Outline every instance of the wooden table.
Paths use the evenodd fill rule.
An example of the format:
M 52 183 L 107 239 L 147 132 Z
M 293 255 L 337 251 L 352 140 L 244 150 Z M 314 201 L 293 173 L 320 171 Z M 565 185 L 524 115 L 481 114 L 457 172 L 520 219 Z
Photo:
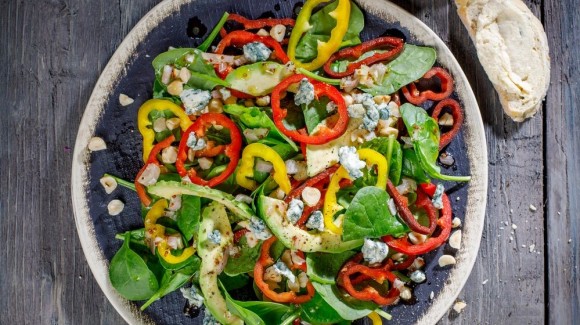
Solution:
M 0 16 L 0 97 L 3 103 L 0 107 L 0 239 L 5 245 L 0 253 L 0 324 L 118 324 L 124 322 L 100 291 L 89 270 L 75 230 L 69 190 L 72 148 L 83 111 L 96 80 L 115 49 L 138 20 L 159 1 L 153 0 L 70 0 L 11 1 L 3 1 Z M 543 22 L 549 39 L 552 62 L 551 85 L 543 110 L 532 119 L 520 124 L 514 123 L 503 114 L 497 96 L 478 61 L 474 47 L 449 0 L 397 0 L 396 2 L 426 23 L 446 42 L 464 69 L 477 96 L 486 129 L 489 160 L 489 191 L 486 224 L 478 260 L 460 298 L 467 302 L 467 308 L 458 316 L 445 317 L 440 323 L 493 324 L 571 324 L 580 322 L 579 238 L 580 127 L 579 98 L 580 10 L 576 0 L 525 1 Z

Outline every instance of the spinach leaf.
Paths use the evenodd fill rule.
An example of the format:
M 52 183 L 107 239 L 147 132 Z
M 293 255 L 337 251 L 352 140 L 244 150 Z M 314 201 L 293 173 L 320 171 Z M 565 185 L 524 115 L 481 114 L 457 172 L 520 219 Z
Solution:
M 185 67 L 190 70 L 191 76 L 186 85 L 192 88 L 207 90 L 211 90 L 219 85 L 229 87 L 229 83 L 219 78 L 216 73 L 212 64 L 207 63 L 202 56 L 202 51 L 192 48 L 179 48 L 167 51 L 160 54 L 154 59 L 152 63 L 156 77 L 159 81 L 156 93 L 160 93 L 166 97 L 166 86 L 160 82 L 164 65 L 172 65 L 178 69 Z
M 312 299 L 307 302 L 300 305 L 301 309 L 301 318 L 307 322 L 314 325 L 336 324 L 344 320 L 337 311 L 324 300 L 318 292 L 316 292 Z
M 334 254 L 317 252 L 307 254 L 306 258 L 307 268 L 307 273 L 311 281 L 313 281 L 324 284 L 334 284 L 336 283 L 335 279 L 343 264 L 356 253 L 352 251 L 345 251 L 345 252 Z
M 422 168 L 418 158 L 414 150 L 409 148 L 404 148 L 406 149 L 402 149 L 402 154 L 403 158 L 402 163 L 402 175 L 413 179 L 421 183 L 430 182 L 430 179 Z
M 377 238 L 384 235 L 400 233 L 403 231 L 403 227 L 399 221 L 392 215 L 387 205 L 389 196 L 385 190 L 372 186 L 368 186 L 359 190 L 350 204 L 346 211 L 343 223 L 343 233 L 342 237 L 344 241 L 347 241 L 366 238 Z
M 279 303 L 263 301 L 237 301 L 237 304 L 255 313 L 261 317 L 266 324 L 275 324 L 287 322 L 289 319 L 293 319 L 297 317 L 297 313 L 293 307 Z
M 316 282 L 312 282 L 317 292 L 344 320 L 355 320 L 364 317 L 377 308 L 376 304 L 372 302 L 357 300 L 341 292 L 339 288 L 335 285 L 325 284 L 321 284 Z
M 386 65 L 387 71 L 380 83 L 369 87 L 361 86 L 362 90 L 374 95 L 392 94 L 404 86 L 412 82 L 421 78 L 434 64 L 436 57 L 436 53 L 434 48 L 417 46 L 409 44 L 405 44 L 403 52 L 395 59 Z
M 235 276 L 229 276 L 225 273 L 222 273 L 217 277 L 224 286 L 227 291 L 235 290 L 244 287 L 250 283 L 250 277 L 246 274 L 239 274 Z M 228 260 L 228 264 L 229 262 L 231 260 Z
M 386 158 L 389 163 L 389 178 L 393 184 L 398 185 L 400 181 L 401 174 L 402 160 L 402 155 L 400 143 L 399 143 L 394 136 L 389 137 L 378 137 L 366 142 L 361 145 L 361 148 L 369 148 L 374 150 L 382 154 Z
M 239 256 L 233 256 L 229 257 L 226 265 L 224 271 L 227 275 L 232 276 L 245 273 L 252 272 L 260 254 L 260 251 L 262 242 L 251 248 L 248 246 L 246 237 L 244 235 L 240 241 L 240 251 Z
M 149 299 L 159 288 L 159 284 L 155 275 L 147 266 L 144 260 L 138 254 L 131 250 L 129 245 L 130 241 L 130 234 L 126 234 L 125 239 L 122 246 L 112 259 L 109 269 L 109 278 L 113 287 L 117 290 L 120 295 L 129 300 L 142 300 Z
M 117 234 L 115 237 L 116 239 L 125 240 L 127 235 L 129 235 L 130 243 L 131 245 L 135 245 L 140 249 L 146 251 L 150 250 L 145 242 L 145 231 L 144 227 L 139 229 L 133 230 L 122 233 Z
M 425 109 L 406 103 L 400 107 L 401 115 L 410 136 L 412 140 L 414 149 L 421 166 L 426 173 L 433 178 L 450 181 L 456 181 L 461 182 L 468 181 L 472 178 L 469 176 L 458 176 L 444 175 L 440 173 L 440 168 L 436 163 L 439 152 L 439 148 L 440 132 L 436 121 L 428 115 Z
M 197 233 L 200 219 L 201 207 L 201 202 L 200 198 L 196 196 L 186 195 L 182 195 L 181 200 L 181 207 L 177 213 L 177 225 L 179 229 L 187 241 L 189 241 L 195 236 L 193 235 Z
M 149 305 L 163 297 L 168 294 L 180 288 L 186 284 L 192 277 L 196 270 L 192 268 L 182 270 L 178 271 L 173 271 L 167 270 L 164 275 L 160 285 L 159 289 L 145 304 L 141 306 L 140 310 L 145 310 Z M 198 266 L 199 269 L 199 263 Z
M 235 104 L 231 105 L 225 105 L 223 110 L 227 113 L 236 117 L 236 120 L 246 128 L 265 128 L 270 130 L 265 139 L 273 139 L 288 143 L 294 151 L 299 151 L 299 147 L 289 138 L 278 130 L 273 122 L 266 112 L 257 107 L 247 107 L 240 105 Z
M 329 114 L 326 108 L 330 100 L 323 96 L 320 100 L 315 100 L 309 105 L 301 105 L 303 110 L 306 127 L 309 133 L 312 133 L 317 126 L 326 118 L 327 118 Z
M 298 44 L 296 50 L 296 58 L 303 62 L 308 62 L 316 58 L 318 54 L 317 45 L 319 41 L 326 42 L 330 39 L 330 34 L 336 25 L 336 20 L 328 14 L 337 8 L 338 1 L 334 1 L 321 9 L 310 17 L 309 22 L 311 28 L 303 35 Z M 364 27 L 364 17 L 362 12 L 354 2 L 351 2 L 351 9 L 348 29 L 341 43 L 341 47 L 351 46 L 356 45 L 361 43 L 359 36 Z
M 193 255 L 188 258 L 184 261 L 174 264 L 167 262 L 161 257 L 159 252 L 160 251 L 156 250 L 156 254 L 158 258 L 161 265 L 167 270 L 179 270 L 185 268 L 195 267 L 199 267 L 200 259 L 197 255 Z M 183 248 L 178 250 L 173 250 L 171 253 L 176 256 L 178 256 L 183 253 Z M 170 228 L 166 228 L 166 230 L 168 229 Z

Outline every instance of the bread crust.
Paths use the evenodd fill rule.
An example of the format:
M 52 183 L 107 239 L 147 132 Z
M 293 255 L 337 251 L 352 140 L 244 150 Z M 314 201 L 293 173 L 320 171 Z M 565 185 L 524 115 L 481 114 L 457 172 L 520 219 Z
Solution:
M 533 116 L 541 107 L 549 85 L 550 77 L 550 59 L 547 38 L 541 23 L 521 0 L 455 0 L 460 18 L 467 29 L 476 47 L 478 57 L 488 76 L 497 91 L 505 113 L 515 121 L 521 122 L 525 119 Z

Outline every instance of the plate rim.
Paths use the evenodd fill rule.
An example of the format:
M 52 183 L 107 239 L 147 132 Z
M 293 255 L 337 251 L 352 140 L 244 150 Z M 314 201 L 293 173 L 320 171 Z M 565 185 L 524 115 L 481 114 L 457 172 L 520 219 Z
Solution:
M 396 22 L 408 30 L 422 44 L 435 47 L 438 55 L 438 63 L 449 69 L 456 81 L 456 90 L 466 112 L 464 128 L 465 140 L 467 150 L 472 178 L 468 190 L 464 225 L 462 225 L 462 248 L 456 253 L 457 263 L 451 270 L 448 277 L 454 280 L 443 287 L 428 309 L 419 318 L 416 324 L 434 324 L 448 311 L 468 279 L 477 257 L 483 231 L 487 199 L 488 171 L 487 143 L 482 119 L 474 93 L 461 67 L 445 43 L 426 25 L 418 18 L 389 1 L 355 0 L 362 9 L 386 21 Z M 177 12 L 179 8 L 196 0 L 164 0 L 155 6 L 141 18 L 120 44 L 101 73 L 94 87 L 80 122 L 74 148 L 71 169 L 71 195 L 76 228 L 85 257 L 95 279 L 108 300 L 128 324 L 154 324 L 151 318 L 142 312 L 133 304 L 121 297 L 113 288 L 108 278 L 108 262 L 98 244 L 87 204 L 88 169 L 90 154 L 86 149 L 114 86 L 125 73 L 124 69 L 138 45 L 158 23 L 170 15 Z M 479 147 L 474 147 L 475 142 Z

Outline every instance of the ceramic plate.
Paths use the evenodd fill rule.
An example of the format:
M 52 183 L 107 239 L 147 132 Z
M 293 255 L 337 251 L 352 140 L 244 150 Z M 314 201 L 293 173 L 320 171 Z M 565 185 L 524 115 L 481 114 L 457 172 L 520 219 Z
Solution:
M 178 292 L 168 295 L 148 308 L 145 312 L 140 312 L 136 304 L 126 301 L 115 292 L 108 279 L 108 263 L 120 246 L 120 241 L 115 239 L 115 233 L 142 227 L 138 197 L 133 192 L 120 187 L 110 195 L 106 195 L 98 180 L 105 171 L 132 181 L 141 165 L 141 139 L 136 127 L 136 115 L 140 104 L 152 97 L 153 70 L 151 60 L 169 47 L 193 47 L 199 44 L 225 11 L 236 13 L 252 18 L 263 16 L 294 17 L 298 2 L 294 0 L 262 1 L 171 0 L 162 2 L 150 11 L 135 27 L 121 44 L 102 73 L 91 96 L 80 125 L 75 147 L 72 171 L 72 197 L 77 228 L 83 249 L 92 271 L 99 285 L 112 304 L 129 324 L 201 324 L 201 316 L 194 320 L 181 314 L 185 301 Z M 432 324 L 441 318 L 450 308 L 468 277 L 477 255 L 483 227 L 487 188 L 487 152 L 483 125 L 476 101 L 465 75 L 449 50 L 433 31 L 412 15 L 386 1 L 357 0 L 365 15 L 365 27 L 361 39 L 366 40 L 383 35 L 393 35 L 405 38 L 407 42 L 434 47 L 438 55 L 438 64 L 446 68 L 454 76 L 456 85 L 455 97 L 461 102 L 465 112 L 465 122 L 461 132 L 448 149 L 456 159 L 456 166 L 443 172 L 450 174 L 470 174 L 473 180 L 467 185 L 446 187 L 452 202 L 454 215 L 462 219 L 463 240 L 461 249 L 455 255 L 458 263 L 453 267 L 442 269 L 437 264 L 437 259 L 444 251 L 444 246 L 425 256 L 428 282 L 418 286 L 414 291 L 416 298 L 411 304 L 402 304 L 388 309 L 397 324 Z M 117 197 L 126 203 L 124 211 L 118 216 L 109 216 L 106 208 L 109 201 Z M 105 150 L 91 153 L 86 149 L 89 139 L 94 136 L 102 137 L 109 147 Z M 121 92 L 135 99 L 132 105 L 123 108 L 117 101 Z M 435 299 L 429 298 L 432 291 Z

